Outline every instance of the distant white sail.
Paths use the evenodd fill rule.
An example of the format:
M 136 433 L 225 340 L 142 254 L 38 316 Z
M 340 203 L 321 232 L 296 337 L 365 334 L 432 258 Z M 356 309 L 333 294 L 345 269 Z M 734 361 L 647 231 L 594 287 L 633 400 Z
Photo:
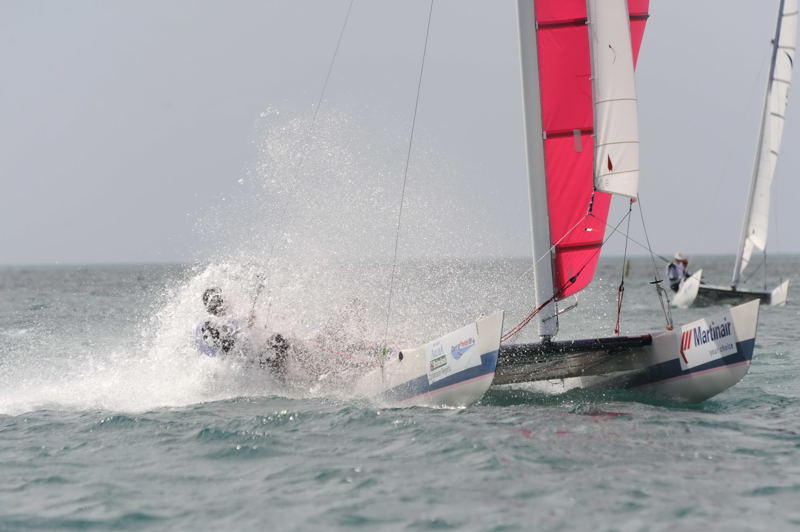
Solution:
M 596 190 L 632 197 L 637 196 L 639 176 L 639 139 L 637 101 L 634 77 L 634 63 L 631 42 L 628 2 L 624 0 L 587 0 L 587 10 L 589 26 L 595 122 L 594 182 Z
M 773 55 L 768 85 L 752 185 L 742 235 L 738 265 L 734 273 L 733 284 L 737 285 L 740 273 L 747 267 L 754 249 L 765 250 L 767 242 L 768 221 L 771 189 L 782 138 L 791 81 L 797 34 L 798 0 L 783 0 L 773 47 Z

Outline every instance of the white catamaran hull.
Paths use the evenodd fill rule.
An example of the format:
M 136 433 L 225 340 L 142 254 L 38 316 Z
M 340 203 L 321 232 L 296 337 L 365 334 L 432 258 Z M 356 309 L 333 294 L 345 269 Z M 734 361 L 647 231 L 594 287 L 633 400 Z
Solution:
M 759 299 L 762 303 L 774 306 L 782 306 L 786 304 L 788 296 L 789 280 L 785 280 L 774 289 L 770 291 L 744 290 L 728 286 L 710 285 L 702 284 L 699 288 L 697 300 L 698 304 L 734 304 L 739 303 L 753 299 Z
M 381 403 L 393 406 L 410 406 L 414 405 L 459 407 L 471 405 L 481 399 L 491 385 L 496 367 L 503 321 L 503 312 L 499 311 L 424 345 L 403 350 L 383 364 L 360 379 L 357 385 L 358 392 Z
M 586 388 L 607 387 L 643 390 L 661 397 L 692 402 L 702 401 L 718 394 L 737 383 L 748 371 L 752 358 L 758 319 L 759 301 L 755 300 L 710 317 L 687 324 L 676 330 L 659 332 L 639 337 L 623 337 L 504 346 L 501 350 L 494 382 L 496 386 L 520 383 L 540 383 L 555 391 L 565 391 L 572 388 Z
M 702 268 L 690 276 L 682 281 L 678 290 L 675 294 L 671 302 L 672 305 L 679 308 L 687 308 L 692 305 L 696 298 L 700 287 L 702 275 Z

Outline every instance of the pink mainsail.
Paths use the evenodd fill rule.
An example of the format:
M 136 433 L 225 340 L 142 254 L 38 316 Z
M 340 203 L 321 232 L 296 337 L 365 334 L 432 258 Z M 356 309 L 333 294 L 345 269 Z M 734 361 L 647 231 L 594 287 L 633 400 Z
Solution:
M 603 241 L 611 195 L 593 190 L 593 135 L 594 131 L 591 68 L 586 0 L 537 0 L 535 4 L 542 119 L 544 134 L 544 153 L 551 241 L 554 246 L 554 282 L 557 298 L 562 299 L 586 287 L 592 280 Z M 628 0 L 634 63 L 637 58 L 648 14 L 649 0 Z

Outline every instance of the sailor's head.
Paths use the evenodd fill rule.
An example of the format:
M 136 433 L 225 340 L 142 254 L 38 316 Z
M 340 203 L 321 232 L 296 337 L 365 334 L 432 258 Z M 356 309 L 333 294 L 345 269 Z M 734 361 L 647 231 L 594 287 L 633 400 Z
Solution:
M 202 296 L 203 303 L 206 309 L 210 314 L 219 315 L 224 313 L 224 302 L 222 296 L 222 290 L 217 287 L 212 287 L 205 290 Z
M 674 261 L 677 262 L 681 262 L 685 264 L 688 264 L 688 259 L 680 252 L 676 252 L 674 256 Z

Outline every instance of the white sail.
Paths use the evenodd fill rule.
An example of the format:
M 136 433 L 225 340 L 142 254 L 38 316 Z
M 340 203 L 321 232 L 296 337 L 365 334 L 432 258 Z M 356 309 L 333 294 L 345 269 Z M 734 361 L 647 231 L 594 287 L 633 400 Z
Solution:
M 639 176 L 639 139 L 637 101 L 634 77 L 634 67 L 627 0 L 587 0 L 587 8 L 589 27 L 595 121 L 594 181 L 596 190 L 632 197 L 637 196 Z
M 737 285 L 740 274 L 747 266 L 755 248 L 762 251 L 766 250 L 771 188 L 781 143 L 791 81 L 796 42 L 798 13 L 798 0 L 782 0 L 773 48 L 773 53 L 752 184 L 745 217 L 739 252 L 733 278 L 733 284 Z

